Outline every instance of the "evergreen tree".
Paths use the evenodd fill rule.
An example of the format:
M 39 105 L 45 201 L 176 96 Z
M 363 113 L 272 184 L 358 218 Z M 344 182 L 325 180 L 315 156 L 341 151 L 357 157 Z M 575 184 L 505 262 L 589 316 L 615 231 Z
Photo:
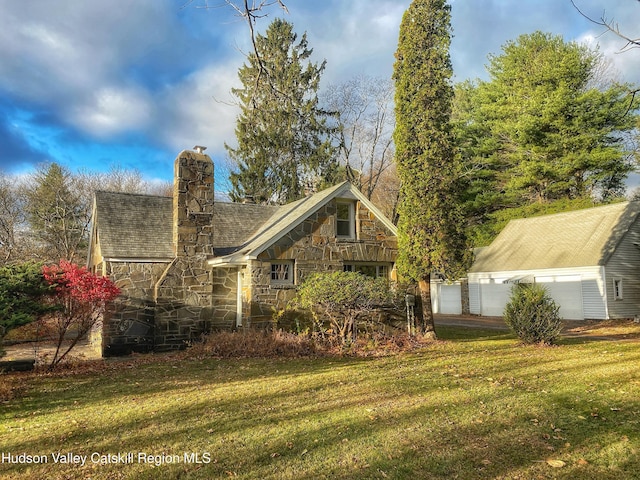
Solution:
M 636 123 L 638 102 L 628 97 L 629 86 L 607 81 L 601 54 L 583 45 L 564 42 L 562 37 L 536 32 L 507 43 L 501 55 L 491 56 L 488 68 L 489 80 L 476 83 L 467 82 L 457 86 L 455 115 L 456 133 L 468 175 L 468 209 L 476 224 L 475 231 L 476 243 L 486 243 L 509 218 L 587 206 L 624 195 L 626 177 L 633 169 L 633 152 L 628 149 L 628 140 Z
M 434 337 L 430 292 L 430 279 L 433 271 L 453 278 L 462 272 L 466 250 L 462 230 L 462 219 L 459 206 L 459 171 L 450 124 L 453 89 L 450 81 L 452 73 L 449 51 L 451 31 L 450 22 L 450 7 L 445 0 L 414 0 L 404 15 L 401 24 L 394 74 L 396 85 L 396 128 L 394 134 L 398 175 L 401 183 L 398 230 L 399 247 L 398 270 L 402 277 L 418 282 L 420 293 L 423 331 Z
M 83 259 L 86 253 L 87 231 L 90 220 L 90 214 L 74 183 L 74 179 L 68 171 L 56 163 L 38 169 L 33 178 L 33 183 L 27 193 L 27 214 L 32 233 L 44 251 L 43 260 L 56 261 L 62 259 L 72 260 L 78 257 Z
M 299 40 L 291 24 L 281 19 L 276 19 L 270 24 L 265 35 L 257 35 L 256 46 L 259 58 L 253 53 L 248 56 L 248 61 L 239 71 L 239 77 L 243 87 L 232 91 L 239 100 L 241 109 L 236 128 L 237 147 L 226 146 L 229 155 L 238 167 L 230 176 L 232 187 L 231 197 L 235 202 L 250 196 L 259 202 L 287 203 L 303 196 L 305 186 L 309 181 L 331 183 L 337 167 L 333 148 L 329 139 L 328 114 L 319 108 L 317 92 L 321 75 L 325 67 L 325 62 L 319 65 L 307 62 L 313 50 L 308 47 L 306 33 Z
M 0 266 L 0 344 L 2 343 L 2 339 L 10 330 L 35 321 L 42 315 L 53 310 L 44 302 L 45 297 L 51 293 L 50 288 L 43 277 L 41 264 L 32 262 Z

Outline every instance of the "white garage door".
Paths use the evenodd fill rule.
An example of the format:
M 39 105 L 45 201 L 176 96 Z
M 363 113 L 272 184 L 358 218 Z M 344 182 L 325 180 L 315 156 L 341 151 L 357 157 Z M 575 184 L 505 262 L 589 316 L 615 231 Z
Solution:
M 439 313 L 448 314 L 456 314 L 458 315 L 462 313 L 461 290 L 461 284 L 440 284 L 440 308 Z
M 508 302 L 513 284 L 504 283 L 505 279 L 480 279 L 480 297 L 481 315 L 486 316 L 502 316 L 504 311 L 505 306 Z
M 550 296 L 560 307 L 559 314 L 563 319 L 578 320 L 584 319 L 581 276 L 579 275 L 564 275 L 566 276 L 540 277 L 536 277 L 536 282 L 545 286 Z

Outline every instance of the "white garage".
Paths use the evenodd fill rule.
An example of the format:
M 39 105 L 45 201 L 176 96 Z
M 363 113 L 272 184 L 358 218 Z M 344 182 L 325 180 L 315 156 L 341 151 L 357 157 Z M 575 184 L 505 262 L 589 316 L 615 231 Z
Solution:
M 640 224 L 639 220 L 640 202 L 624 202 L 589 209 L 511 221 L 489 246 L 479 250 L 468 276 L 469 286 L 469 304 L 471 313 L 487 316 L 501 316 L 509 299 L 511 288 L 518 283 L 541 283 L 560 307 L 560 315 L 566 319 L 590 319 L 631 318 L 640 314 Z
M 431 296 L 433 313 L 448 314 L 458 315 L 462 313 L 462 290 L 460 282 L 448 283 L 440 281 L 431 281 Z

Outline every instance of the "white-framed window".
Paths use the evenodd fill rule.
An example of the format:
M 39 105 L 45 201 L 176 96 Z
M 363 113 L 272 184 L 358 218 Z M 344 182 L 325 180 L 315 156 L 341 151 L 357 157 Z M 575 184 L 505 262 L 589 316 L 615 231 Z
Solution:
M 339 238 L 355 238 L 355 208 L 353 202 L 337 202 L 336 225 L 336 236 Z
M 271 263 L 271 284 L 280 284 L 278 285 L 293 284 L 294 282 L 294 265 L 292 261 L 276 261 Z
M 381 278 L 390 279 L 389 275 L 391 270 L 391 264 L 361 263 L 344 263 L 343 267 L 343 271 L 348 272 L 357 272 L 375 278 Z
M 617 300 L 622 300 L 623 298 L 623 288 L 622 279 L 617 278 L 619 279 L 613 279 L 613 287 L 614 299 Z

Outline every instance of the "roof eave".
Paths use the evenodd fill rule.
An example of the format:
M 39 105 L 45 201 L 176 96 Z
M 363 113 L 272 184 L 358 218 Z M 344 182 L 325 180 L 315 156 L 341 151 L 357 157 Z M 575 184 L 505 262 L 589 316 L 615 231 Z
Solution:
M 175 257 L 119 257 L 102 257 L 103 261 L 107 262 L 120 263 L 128 263 L 126 262 L 135 263 L 168 263 L 174 260 Z
M 248 264 L 249 258 L 243 255 L 232 254 L 227 256 L 213 258 L 207 261 L 208 266 L 212 268 L 231 267 L 236 267 L 245 266 Z

